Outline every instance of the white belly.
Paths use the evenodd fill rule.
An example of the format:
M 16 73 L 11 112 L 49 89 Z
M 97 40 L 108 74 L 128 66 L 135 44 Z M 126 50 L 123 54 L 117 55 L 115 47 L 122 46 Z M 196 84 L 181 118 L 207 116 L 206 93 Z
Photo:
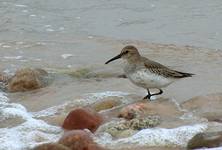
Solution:
M 167 86 L 173 82 L 174 80 L 170 78 L 166 78 L 162 76 L 160 76 L 150 72 L 150 71 L 146 69 L 143 69 L 132 73 L 129 73 L 127 76 L 132 82 L 138 86 L 145 88 L 162 88 Z

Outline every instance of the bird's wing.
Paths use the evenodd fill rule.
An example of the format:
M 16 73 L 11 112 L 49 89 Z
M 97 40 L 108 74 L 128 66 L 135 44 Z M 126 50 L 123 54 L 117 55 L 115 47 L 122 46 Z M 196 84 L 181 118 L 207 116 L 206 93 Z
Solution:
M 159 63 L 148 59 L 144 57 L 142 57 L 145 67 L 151 72 L 156 74 L 162 76 L 169 78 L 178 78 L 191 77 L 191 76 L 195 74 L 193 74 L 181 72 L 174 70 L 171 69 Z

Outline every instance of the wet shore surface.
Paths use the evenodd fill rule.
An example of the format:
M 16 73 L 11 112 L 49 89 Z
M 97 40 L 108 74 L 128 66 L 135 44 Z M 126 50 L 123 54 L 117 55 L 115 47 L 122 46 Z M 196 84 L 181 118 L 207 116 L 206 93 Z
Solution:
M 117 77 L 123 74 L 121 60 L 108 65 L 103 64 L 109 59 L 118 54 L 123 47 L 128 44 L 135 45 L 144 56 L 177 70 L 194 73 L 194 77 L 181 80 L 164 89 L 164 94 L 155 98 L 150 106 L 161 108 L 162 104 L 175 106 L 176 111 L 172 113 L 174 118 L 168 118 L 158 127 L 171 129 L 186 125 L 192 125 L 205 122 L 199 118 L 196 120 L 192 118 L 185 121 L 178 119 L 185 113 L 176 106 L 181 106 L 193 97 L 222 92 L 222 53 L 221 30 L 219 30 L 221 22 L 221 1 L 214 2 L 207 0 L 200 2 L 187 1 L 182 2 L 174 1 L 129 1 L 126 5 L 124 1 L 71 1 L 62 2 L 58 1 L 23 1 L 0 1 L 0 10 L 2 22 L 0 26 L 0 72 L 10 75 L 15 73 L 17 69 L 28 67 L 45 69 L 53 78 L 53 82 L 46 87 L 34 91 L 13 93 L 1 92 L 0 99 L 1 114 L 7 115 L 0 119 L 1 125 L 0 133 L 5 136 L 0 138 L 0 142 L 5 142 L 3 147 L 10 146 L 9 140 L 15 138 L 9 134 L 21 131 L 21 135 L 31 130 L 35 131 L 40 129 L 34 142 L 24 138 L 18 142 L 22 146 L 13 148 L 18 149 L 22 147 L 25 142 L 33 146 L 44 141 L 56 141 L 62 132 L 60 126 L 65 115 L 74 108 L 80 107 L 87 107 L 98 102 L 105 97 L 110 97 L 116 99 L 123 97 L 124 105 L 141 101 L 146 94 L 145 90 L 135 86 L 127 79 Z M 105 116 L 117 114 L 119 108 L 113 112 L 104 112 Z M 110 143 L 102 143 L 100 138 L 96 140 L 106 146 Z M 208 113 L 217 103 L 210 108 L 205 108 Z M 123 143 L 110 140 L 117 145 Z M 187 111 L 192 111 L 188 104 Z M 220 117 L 220 112 L 216 115 Z M 25 119 L 27 123 L 23 124 Z M 147 149 L 144 145 L 142 148 Z M 36 126 L 30 125 L 34 123 Z

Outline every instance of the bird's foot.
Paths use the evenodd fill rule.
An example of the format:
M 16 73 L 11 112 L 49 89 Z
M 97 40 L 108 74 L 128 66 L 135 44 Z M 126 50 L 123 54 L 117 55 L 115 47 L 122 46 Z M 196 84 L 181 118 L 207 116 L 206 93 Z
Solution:
M 151 101 L 151 96 L 153 95 L 148 95 L 143 98 L 144 100 L 147 99 L 150 101 Z

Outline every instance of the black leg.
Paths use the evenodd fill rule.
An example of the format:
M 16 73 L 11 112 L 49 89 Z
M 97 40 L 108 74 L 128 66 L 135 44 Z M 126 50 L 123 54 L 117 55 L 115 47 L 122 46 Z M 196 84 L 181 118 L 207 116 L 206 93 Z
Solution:
M 144 99 L 149 99 L 150 101 L 151 96 L 158 95 L 162 94 L 163 92 L 160 88 L 158 93 L 150 94 L 149 88 L 148 90 L 147 88 L 148 95 L 143 98 Z
M 158 93 L 155 93 L 150 96 L 159 95 L 163 93 L 163 92 L 160 88 Z
M 149 99 L 149 101 L 152 95 L 150 93 L 149 89 L 147 89 L 148 95 L 147 95 L 142 99 Z

